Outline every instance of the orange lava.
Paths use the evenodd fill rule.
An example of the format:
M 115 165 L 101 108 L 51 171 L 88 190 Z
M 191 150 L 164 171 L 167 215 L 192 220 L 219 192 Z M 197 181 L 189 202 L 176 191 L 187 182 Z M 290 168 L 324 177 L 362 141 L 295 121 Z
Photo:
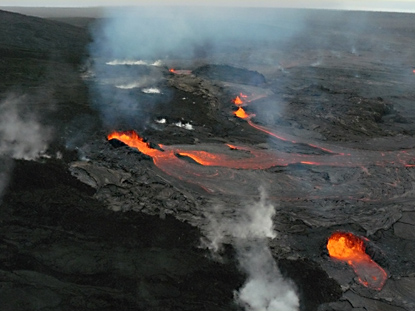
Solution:
M 240 93 L 240 97 L 245 98 L 246 98 L 248 97 L 249 96 L 242 93 Z
M 307 165 L 320 165 L 320 163 L 318 162 L 306 161 L 302 161 L 299 163 Z
M 330 257 L 347 262 L 352 267 L 356 274 L 360 283 L 365 286 L 377 290 L 381 290 L 387 279 L 387 273 L 375 262 L 365 253 L 365 244 L 362 238 L 359 237 L 347 232 L 335 232 L 330 237 L 327 244 L 327 247 Z
M 243 103 L 243 102 L 239 96 L 237 96 L 233 101 L 234 104 L 238 105 L 242 105 Z
M 174 73 L 176 72 L 175 69 L 171 68 L 170 67 L 169 72 Z
M 237 116 L 237 117 L 242 119 L 246 119 L 250 118 L 250 114 L 249 116 L 242 107 L 239 107 L 237 111 L 234 112 L 234 115 Z
M 196 162 L 202 165 L 207 166 L 223 166 L 225 165 L 221 165 L 221 161 L 226 163 L 226 159 L 222 158 L 224 157 L 220 155 L 215 155 L 215 154 L 204 151 L 191 151 L 187 152 L 183 151 L 178 153 L 180 156 L 184 156 L 188 157 L 192 159 Z
M 137 149 L 144 154 L 145 154 L 152 157 L 161 152 L 158 150 L 150 147 L 148 143 L 144 142 L 143 140 L 135 131 L 131 130 L 132 131 L 117 132 L 115 131 L 108 135 L 107 140 L 116 139 L 128 145 L 129 146 Z

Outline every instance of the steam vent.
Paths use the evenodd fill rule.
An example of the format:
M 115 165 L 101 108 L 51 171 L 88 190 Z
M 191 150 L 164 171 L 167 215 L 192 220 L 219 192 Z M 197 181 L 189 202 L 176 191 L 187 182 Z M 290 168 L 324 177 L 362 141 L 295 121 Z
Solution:
M 383 12 L 402 5 L 402 10 L 415 11 L 409 1 L 373 8 L 376 12 L 354 10 L 347 2 L 323 10 L 264 7 L 257 2 L 248 8 L 232 6 L 144 6 L 117 8 L 48 8 L 0 7 L 0 310 L 11 311 L 99 310 L 192 311 L 414 311 L 415 307 L 415 20 L 413 13 Z

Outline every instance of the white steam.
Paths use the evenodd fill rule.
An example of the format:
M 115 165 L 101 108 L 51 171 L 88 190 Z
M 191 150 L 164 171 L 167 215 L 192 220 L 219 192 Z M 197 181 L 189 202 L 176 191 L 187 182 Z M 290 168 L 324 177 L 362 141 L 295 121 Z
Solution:
M 117 88 L 122 89 L 131 89 L 138 88 L 142 86 L 142 83 L 140 82 L 134 82 L 132 83 L 124 84 L 120 85 L 116 85 Z
M 292 283 L 283 278 L 274 260 L 265 240 L 251 241 L 238 245 L 238 252 L 240 265 L 243 270 L 247 273 L 248 277 L 242 288 L 235 292 L 235 299 L 240 305 L 244 306 L 246 310 L 253 311 L 294 311 L 299 310 L 299 300 Z
M 192 125 L 189 123 L 183 123 L 180 121 L 176 123 L 174 123 L 175 126 L 186 129 L 187 130 L 192 130 L 194 129 Z
M 159 94 L 161 93 L 160 89 L 156 88 L 146 88 L 142 89 L 142 92 L 146 94 Z
M 158 119 L 154 122 L 161 124 L 165 124 L 166 123 L 166 119 L 164 118 L 160 119 Z
M 249 311 L 295 311 L 299 310 L 299 299 L 295 290 L 292 282 L 283 278 L 279 270 L 268 246 L 268 239 L 276 237 L 272 219 L 275 215 L 275 207 L 267 201 L 265 191 L 261 189 L 260 201 L 247 205 L 241 206 L 236 215 L 224 215 L 224 208 L 219 206 L 215 207 L 213 213 L 207 216 L 210 221 L 209 226 L 209 231 L 207 235 L 210 242 L 209 246 L 212 250 L 217 251 L 225 241 L 233 244 L 236 249 L 241 270 L 247 274 L 247 279 L 244 285 L 235 294 L 235 301 Z
M 0 103 L 0 109 L 1 113 L 0 118 L 0 156 L 5 156 L 17 159 L 33 160 L 46 150 L 48 142 L 51 137 L 51 131 L 40 123 L 37 118 L 32 112 L 24 111 L 24 105 L 30 105 L 30 100 L 27 96 L 17 97 L 12 96 Z
M 284 12 L 265 10 L 256 10 L 236 8 L 159 7 L 146 7 L 108 8 L 105 18 L 98 19 L 91 27 L 93 41 L 89 46 L 90 58 L 86 65 L 93 74 L 85 73 L 84 78 L 90 78 L 91 102 L 100 112 L 105 124 L 113 127 L 119 124 L 134 126 L 138 123 L 145 125 L 148 120 L 149 107 L 154 104 L 168 103 L 169 92 L 163 89 L 164 97 L 155 96 L 143 99 L 129 89 L 144 88 L 159 84 L 164 80 L 167 67 L 163 68 L 166 64 L 174 64 L 183 60 L 193 67 L 198 63 L 227 63 L 239 66 L 249 64 L 248 60 L 267 64 L 276 62 L 274 55 L 265 56 L 254 51 L 239 53 L 241 49 L 246 47 L 246 42 L 253 46 L 261 46 L 273 42 L 279 46 L 303 27 L 303 13 L 288 14 Z M 190 70 L 175 70 L 174 74 L 185 75 L 191 74 Z
M 158 61 L 151 62 L 140 60 L 120 60 L 116 59 L 105 63 L 107 64 L 106 65 L 116 66 L 125 65 L 135 66 L 139 65 L 150 66 L 162 66 L 162 64 L 163 64 L 161 60 L 156 60 Z
M 31 104 L 28 97 L 24 96 L 18 97 L 14 96 L 10 96 L 0 103 L 0 193 L 0 204 L 4 189 L 8 186 L 10 174 L 13 168 L 13 159 L 21 159 L 32 160 L 40 156 L 46 150 L 48 141 L 51 137 L 51 133 L 50 129 L 44 127 L 37 119 L 33 112 L 29 112 L 24 108 Z

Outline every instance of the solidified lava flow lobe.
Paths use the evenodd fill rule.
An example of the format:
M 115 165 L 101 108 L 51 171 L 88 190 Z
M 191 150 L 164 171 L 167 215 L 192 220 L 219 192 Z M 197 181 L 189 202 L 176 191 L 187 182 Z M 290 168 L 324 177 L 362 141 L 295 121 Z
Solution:
M 376 262 L 375 263 L 365 251 L 365 244 L 362 238 L 359 237 L 347 232 L 335 232 L 330 237 L 327 244 L 327 247 L 330 257 L 347 262 L 352 267 L 356 274 L 360 283 L 365 286 L 377 290 L 381 290 L 387 279 L 387 273 Z

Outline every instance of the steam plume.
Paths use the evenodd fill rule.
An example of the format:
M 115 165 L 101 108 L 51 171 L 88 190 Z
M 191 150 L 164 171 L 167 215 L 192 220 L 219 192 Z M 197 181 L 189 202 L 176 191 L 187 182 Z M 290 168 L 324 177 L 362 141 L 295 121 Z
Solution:
M 23 110 L 24 105 L 30 104 L 29 98 L 25 96 L 18 97 L 14 96 L 7 97 L 7 99 L 0 103 L 0 109 L 1 113 L 0 118 L 0 155 L 18 159 L 32 160 L 38 157 L 47 147 L 48 140 L 51 138 L 51 130 L 41 125 L 34 113 L 25 111 Z
M 267 202 L 266 192 L 260 188 L 260 200 L 251 204 L 243 205 L 236 215 L 228 215 L 224 216 L 224 208 L 219 206 L 215 207 L 213 214 L 207 215 L 210 221 L 207 236 L 210 241 L 209 247 L 215 251 L 221 248 L 221 244 L 226 241 L 233 244 L 237 252 L 238 259 L 241 270 L 246 273 L 247 279 L 244 285 L 239 290 L 235 292 L 235 301 L 249 311 L 294 311 L 299 310 L 299 300 L 292 282 L 283 278 L 277 266 L 269 248 L 267 239 L 276 237 L 272 219 L 275 215 L 275 210 L 274 206 Z
M 143 107 L 149 101 L 158 101 L 157 97 L 142 99 L 136 89 L 156 87 L 163 78 L 162 71 L 166 69 L 161 64 L 181 62 L 188 64 L 193 62 L 226 63 L 242 66 L 248 64 L 247 60 L 274 64 L 279 62 L 275 57 L 266 58 L 263 54 L 247 55 L 247 53 L 239 53 L 240 49 L 246 49 L 247 43 L 251 46 L 261 45 L 266 46 L 270 42 L 279 43 L 287 39 L 302 28 L 302 13 L 285 12 L 255 9 L 226 8 L 166 7 L 136 7 L 125 9 L 112 9 L 107 12 L 107 18 L 100 20 L 92 29 L 93 42 L 90 46 L 90 62 L 94 78 L 91 89 L 92 101 L 101 112 L 105 124 L 114 127 L 119 123 L 144 124 L 148 115 Z M 164 97 L 161 102 L 167 102 Z
M 0 103 L 0 192 L 0 201 L 3 191 L 8 183 L 9 176 L 12 170 L 13 164 L 13 159 L 21 159 L 32 160 L 38 157 L 46 149 L 48 141 L 51 137 L 51 133 L 50 129 L 44 127 L 37 119 L 33 112 L 24 111 L 23 106 L 29 102 L 29 98 L 25 96 L 18 97 L 14 96 L 10 96 Z

